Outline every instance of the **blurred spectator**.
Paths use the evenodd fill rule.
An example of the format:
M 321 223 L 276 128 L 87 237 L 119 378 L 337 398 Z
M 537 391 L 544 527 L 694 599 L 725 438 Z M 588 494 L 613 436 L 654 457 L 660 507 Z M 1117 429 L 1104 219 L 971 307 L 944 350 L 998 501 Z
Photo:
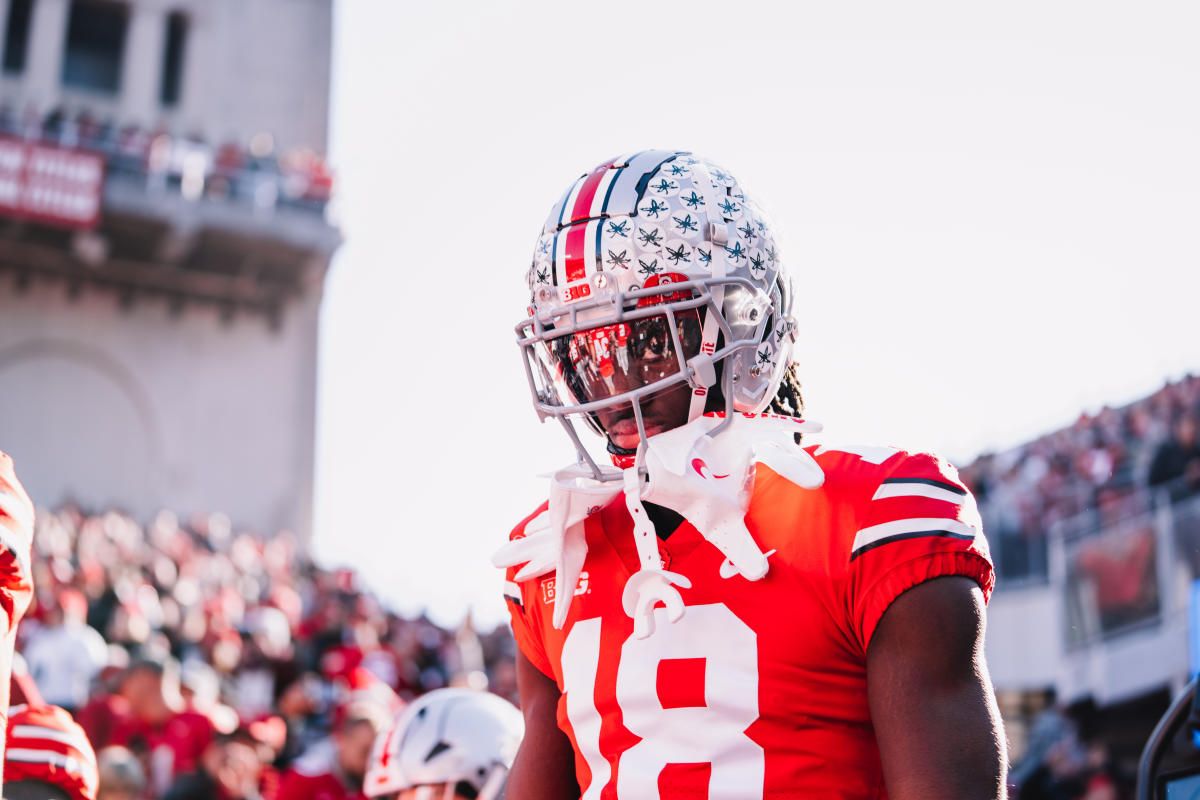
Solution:
M 1029 738 L 1023 758 L 1014 764 L 1009 773 L 1009 782 L 1020 790 L 1022 798 L 1036 797 L 1037 790 L 1029 788 L 1044 781 L 1045 765 L 1051 751 L 1061 742 L 1075 737 L 1074 727 L 1067 718 L 1054 690 L 1050 689 L 1046 693 L 1047 706 L 1035 719 L 1029 734 Z
M 215 731 L 211 720 L 202 714 L 185 708 L 179 692 L 177 669 L 172 662 L 141 660 L 128 667 L 121 684 L 120 694 L 128 704 L 128 713 L 116 724 L 111 743 L 126 746 L 141 758 L 156 796 L 161 794 L 178 775 L 193 770 L 213 738 Z
M 286 687 L 281 694 L 277 706 L 285 726 L 285 740 L 275 763 L 280 768 L 286 768 L 309 747 L 324 735 L 319 717 L 323 702 L 323 690 L 320 680 L 313 673 L 306 673 Z
M 111 746 L 101 750 L 97 755 L 99 774 L 99 791 L 96 800 L 140 800 L 144 795 L 146 788 L 146 777 L 138 759 L 129 749 L 117 746 Z
M 1150 468 L 1149 484 L 1154 487 L 1168 485 L 1174 499 L 1180 499 L 1200 490 L 1200 444 L 1197 440 L 1197 427 L 1195 419 L 1189 416 L 1183 416 L 1176 420 L 1172 430 L 1172 436 L 1162 443 L 1156 451 Z
M 364 778 L 371 749 L 376 736 L 391 721 L 378 707 L 367 704 L 359 704 L 349 708 L 326 746 L 314 748 L 297 762 L 282 778 L 278 800 L 357 800 L 364 797 L 362 791 Z
M 51 705 L 27 706 L 10 707 L 7 725 L 7 745 L 4 768 L 4 796 L 6 800 L 96 800 L 98 783 L 96 755 L 84 732 L 65 710 Z
M 155 794 L 169 800 L 262 800 L 260 782 L 263 764 L 253 741 L 241 731 L 232 734 L 218 736 L 207 745 L 195 770 L 178 777 L 164 794 Z
M 110 667 L 103 670 L 97 678 L 94 694 L 87 704 L 76 715 L 77 720 L 85 731 L 93 745 L 99 748 L 106 748 L 113 740 L 118 727 L 129 714 L 129 703 L 119 692 L 120 682 L 124 675 L 123 669 Z
M 1035 720 L 1028 749 L 1025 755 L 1010 772 L 1009 781 L 1018 788 L 1020 800 L 1116 800 L 1120 795 L 1116 778 L 1107 749 L 1101 742 L 1089 740 L 1087 719 L 1094 714 L 1095 706 L 1089 698 L 1073 704 L 1068 710 L 1056 705 L 1048 708 Z
M 102 636 L 86 623 L 87 601 L 82 593 L 72 588 L 65 588 L 58 592 L 51 606 L 42 617 L 42 623 L 29 634 L 23 653 L 31 675 L 46 701 L 64 708 L 73 713 L 87 702 L 92 680 L 107 662 L 107 646 Z

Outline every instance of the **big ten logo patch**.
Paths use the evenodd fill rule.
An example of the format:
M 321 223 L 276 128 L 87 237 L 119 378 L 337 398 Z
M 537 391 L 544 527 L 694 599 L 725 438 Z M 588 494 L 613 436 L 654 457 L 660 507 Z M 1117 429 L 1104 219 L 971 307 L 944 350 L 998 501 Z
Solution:
M 543 580 L 541 584 L 544 603 L 547 605 L 553 604 L 556 596 L 556 580 L 553 576 Z M 573 594 L 577 596 L 583 595 L 589 593 L 589 575 L 587 571 L 582 571 L 579 576 L 578 583 Z

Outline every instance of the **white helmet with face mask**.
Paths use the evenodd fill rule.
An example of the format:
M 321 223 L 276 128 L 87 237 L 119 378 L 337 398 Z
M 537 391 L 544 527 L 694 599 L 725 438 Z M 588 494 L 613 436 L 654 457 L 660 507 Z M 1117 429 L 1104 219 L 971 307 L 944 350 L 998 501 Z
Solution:
M 561 421 L 595 480 L 613 476 L 594 464 L 571 422 L 580 418 L 608 439 L 608 449 L 618 467 L 632 466 L 637 446 L 654 434 L 695 420 L 707 411 L 760 413 L 777 391 L 789 359 L 796 326 L 791 316 L 792 292 L 771 228 L 760 210 L 728 172 L 685 151 L 646 151 L 609 160 L 578 178 L 552 208 L 536 246 L 528 280 L 531 296 L 528 318 L 516 327 L 538 416 Z
M 493 800 L 498 796 L 524 733 L 524 719 L 512 704 L 493 694 L 475 690 L 451 688 L 436 690 L 420 697 L 404 709 L 376 739 L 364 781 L 364 792 L 369 798 L 402 797 L 406 800 Z

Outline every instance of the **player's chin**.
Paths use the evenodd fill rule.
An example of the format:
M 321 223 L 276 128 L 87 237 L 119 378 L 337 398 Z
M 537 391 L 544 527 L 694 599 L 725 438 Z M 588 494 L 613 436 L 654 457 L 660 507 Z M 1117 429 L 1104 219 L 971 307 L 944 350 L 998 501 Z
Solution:
M 608 437 L 611 443 L 619 449 L 631 451 L 636 450 L 642 440 L 635 424 L 631 427 L 618 425 L 617 429 L 608 431 Z M 646 425 L 646 437 L 651 437 L 667 429 L 666 425 L 648 421 Z
M 608 438 L 615 447 L 621 450 L 633 451 L 636 450 L 640 442 L 640 436 L 636 434 L 628 435 L 622 435 L 610 434 Z

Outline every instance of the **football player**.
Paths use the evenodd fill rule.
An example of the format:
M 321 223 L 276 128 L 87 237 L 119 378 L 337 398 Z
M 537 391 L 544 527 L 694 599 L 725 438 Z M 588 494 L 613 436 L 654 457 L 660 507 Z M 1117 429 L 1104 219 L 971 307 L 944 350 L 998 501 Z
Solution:
M 521 713 L 503 698 L 481 691 L 454 688 L 436 690 L 420 697 L 399 714 L 393 723 L 378 736 L 373 747 L 364 783 L 366 797 L 390 800 L 496 800 L 520 742 L 524 725 Z
M 812 446 L 800 437 L 820 427 L 800 419 L 803 404 L 789 357 L 796 332 L 794 291 L 767 219 L 728 172 L 686 152 L 647 151 L 614 159 L 577 178 L 551 210 L 528 273 L 531 306 L 517 330 L 536 411 L 561 423 L 577 448 L 578 463 L 554 474 L 547 502 L 516 528 L 494 562 L 505 568 L 526 734 L 509 779 L 507 797 L 544 799 L 767 798 L 994 800 L 1005 794 L 1005 749 L 1001 723 L 983 656 L 984 610 L 994 576 L 974 501 L 952 466 L 935 456 L 883 447 Z M 576 421 L 603 435 L 614 467 L 598 464 L 577 436 Z
M 0 709 L 8 709 L 10 704 L 11 679 L 18 623 L 29 608 L 33 595 L 31 564 L 34 523 L 34 509 L 32 501 L 17 478 L 11 457 L 0 450 L 0 612 Z M 0 756 L 4 751 L 4 741 L 0 738 Z M 0 736 L 9 726 L 0 725 Z

